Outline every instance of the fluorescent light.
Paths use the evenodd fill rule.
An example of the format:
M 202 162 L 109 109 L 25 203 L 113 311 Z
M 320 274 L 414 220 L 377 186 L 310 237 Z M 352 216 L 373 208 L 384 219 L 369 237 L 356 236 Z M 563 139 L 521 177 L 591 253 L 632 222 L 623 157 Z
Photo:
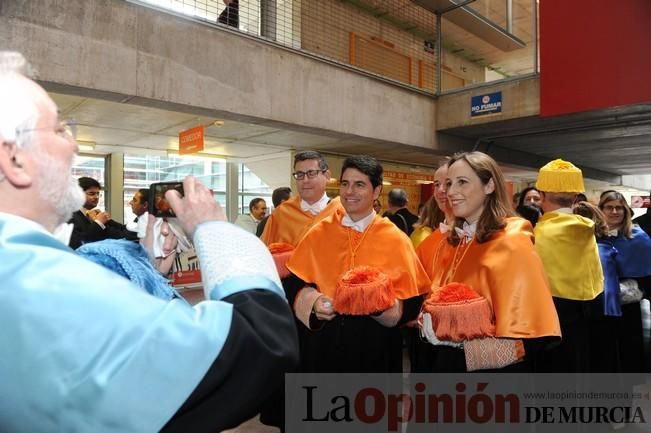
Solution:
M 228 156 L 215 154 L 200 152 L 189 154 L 182 154 L 184 155 L 179 154 L 178 150 L 168 149 L 167 152 L 167 156 L 173 156 L 181 158 L 202 158 L 223 159 L 224 161 Z
M 96 143 L 93 141 L 81 140 L 77 140 L 78 147 L 79 151 L 93 151 L 95 148 Z

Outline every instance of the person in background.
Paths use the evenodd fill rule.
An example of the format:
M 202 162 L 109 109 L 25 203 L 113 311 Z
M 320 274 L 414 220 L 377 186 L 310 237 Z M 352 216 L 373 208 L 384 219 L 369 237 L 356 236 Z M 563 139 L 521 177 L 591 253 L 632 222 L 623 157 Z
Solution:
M 519 207 L 527 204 L 536 206 L 541 207 L 542 199 L 540 192 L 534 187 L 528 187 L 520 192 L 519 198 L 515 207 L 516 211 Z
M 325 159 L 318 151 L 305 151 L 297 153 L 294 157 L 294 171 L 292 175 L 296 180 L 298 195 L 289 199 L 270 216 L 260 239 L 268 246 L 274 243 L 283 243 L 295 247 L 312 226 L 341 208 L 341 204 L 339 198 L 330 199 L 326 193 L 326 185 L 331 176 L 331 172 Z
M 432 257 L 423 265 L 432 279 L 432 291 L 424 302 L 421 328 L 428 342 L 420 345 L 435 346 L 435 351 L 418 350 L 417 372 L 461 372 L 478 370 L 531 371 L 536 369 L 537 355 L 547 344 L 560 339 L 560 329 L 542 262 L 534 250 L 532 227 L 525 219 L 515 217 L 503 176 L 496 162 L 489 156 L 480 152 L 454 154 L 447 164 L 447 197 L 455 217 L 444 241 L 426 244 L 433 235 L 420 245 L 421 257 Z
M 633 222 L 636 224 L 650 236 L 651 236 L 651 207 L 649 207 L 644 215 L 642 215 L 634 219 Z
M 385 212 L 383 216 L 388 218 L 392 222 L 402 231 L 409 236 L 414 231 L 414 224 L 416 224 L 419 217 L 411 213 L 407 207 L 408 201 L 407 193 L 402 189 L 397 188 L 391 190 L 388 195 L 388 199 L 389 209 Z
M 617 274 L 617 264 L 615 259 L 618 252 L 607 239 L 609 230 L 606 217 L 598 207 L 586 201 L 574 202 L 573 213 L 577 214 L 594 221 L 594 230 L 604 277 L 604 291 L 602 297 L 602 316 L 594 319 L 592 323 L 594 332 L 589 335 L 596 340 L 590 342 L 590 346 L 603 348 L 597 355 L 592 357 L 590 365 L 591 372 L 617 372 L 621 371 L 620 353 L 618 339 L 618 329 L 621 325 L 622 310 L 620 303 L 620 289 L 619 278 Z
M 265 215 L 268 209 L 265 200 L 259 197 L 251 200 L 249 204 L 249 214 L 242 214 L 238 216 L 234 224 L 243 229 L 253 234 L 256 234 L 257 226 Z
M 220 14 L 217 21 L 222 24 L 224 24 L 235 28 L 239 28 L 239 0 L 223 0 L 225 7 L 223 11 Z
M 186 233 L 191 233 L 201 262 L 204 292 L 207 300 L 193 307 L 179 299 L 165 300 L 152 296 L 126 279 L 83 258 L 69 248 L 61 227 L 84 202 L 84 195 L 71 173 L 78 146 L 67 123 L 59 118 L 59 110 L 43 88 L 23 75 L 27 67 L 23 55 L 13 52 L 0 52 L 0 245 L 0 279 L 4 282 L 0 295 L 0 343 L 4 349 L 0 372 L 4 384 L 0 388 L 0 431 L 137 433 L 222 431 L 234 427 L 255 415 L 263 401 L 297 363 L 298 351 L 295 326 L 272 259 L 265 246 L 256 237 L 228 224 L 224 213 L 208 188 L 191 176 L 184 179 L 185 198 L 170 190 L 166 196 Z
M 280 187 L 273 190 L 272 195 L 272 201 L 274 209 L 278 208 L 282 203 L 288 200 L 291 196 L 291 188 L 287 187 Z M 256 231 L 256 236 L 261 237 L 265 227 L 270 214 L 264 216 L 257 226 Z
M 543 213 L 535 228 L 535 247 L 543 262 L 560 322 L 563 339 L 559 345 L 551 349 L 545 354 L 544 367 L 548 372 L 593 372 L 592 358 L 599 356 L 602 347 L 591 344 L 599 339 L 599 335 L 594 335 L 603 316 L 603 300 L 604 278 L 595 236 L 594 221 L 572 213 L 572 207 L 576 194 L 585 190 L 582 174 L 581 170 L 568 161 L 557 159 L 540 168 L 536 188 L 541 192 Z
M 445 215 L 438 205 L 436 199 L 432 196 L 425 204 L 421 213 L 418 222 L 414 225 L 414 230 L 410 237 L 415 249 L 421 244 L 422 240 L 423 241 L 432 234 L 432 232 L 438 228 L 440 223 L 444 222 L 445 218 Z
M 142 189 L 137 190 L 132 199 L 129 203 L 132 211 L 136 216 L 133 222 L 137 223 L 139 218 L 143 215 L 148 212 L 148 205 L 149 189 L 142 188 Z
M 651 240 L 647 234 L 632 222 L 632 211 L 623 195 L 615 191 L 605 191 L 600 197 L 599 208 L 605 214 L 609 230 L 600 242 L 610 244 L 617 252 L 615 258 L 617 273 L 620 283 L 621 292 L 620 296 L 622 316 L 617 332 L 621 365 L 623 372 L 645 372 L 645 363 L 641 308 L 640 302 L 644 293 L 649 293 L 651 289 Z
M 379 215 L 382 209 L 382 204 L 380 200 L 379 199 L 375 199 L 373 203 L 373 207 L 376 213 Z
M 100 185 L 98 181 L 89 177 L 81 177 L 77 180 L 85 195 L 85 202 L 81 208 L 73 213 L 69 223 L 73 225 L 73 229 L 69 244 L 71 248 L 75 249 L 86 243 L 107 239 L 125 239 L 133 241 L 137 241 L 137 235 L 134 231 L 127 230 L 126 226 L 111 219 L 108 212 L 100 211 L 97 207 L 100 197 Z

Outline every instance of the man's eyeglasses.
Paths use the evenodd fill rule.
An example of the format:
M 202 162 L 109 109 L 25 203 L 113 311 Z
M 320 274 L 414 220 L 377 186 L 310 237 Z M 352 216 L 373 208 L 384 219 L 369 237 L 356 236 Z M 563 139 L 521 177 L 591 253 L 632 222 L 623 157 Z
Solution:
M 77 136 L 77 122 L 71 119 L 60 121 L 54 128 L 54 133 L 64 138 L 72 138 L 76 140 Z M 40 128 L 22 129 L 15 130 L 17 135 L 24 133 L 37 131 L 46 130 L 50 129 L 50 127 L 38 127 Z
M 307 176 L 308 179 L 312 179 L 316 177 L 319 173 L 324 173 L 328 170 L 309 170 L 305 172 L 301 171 L 297 171 L 291 174 L 297 180 L 302 180 Z

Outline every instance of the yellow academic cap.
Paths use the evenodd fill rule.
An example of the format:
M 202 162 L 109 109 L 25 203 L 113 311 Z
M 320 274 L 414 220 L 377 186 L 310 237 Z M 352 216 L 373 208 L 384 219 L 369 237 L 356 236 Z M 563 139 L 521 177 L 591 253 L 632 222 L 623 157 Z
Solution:
M 541 191 L 548 192 L 575 192 L 577 193 L 585 191 L 584 183 L 581 170 L 575 166 L 570 162 L 559 159 L 555 159 L 544 166 L 540 169 L 536 184 L 536 188 Z

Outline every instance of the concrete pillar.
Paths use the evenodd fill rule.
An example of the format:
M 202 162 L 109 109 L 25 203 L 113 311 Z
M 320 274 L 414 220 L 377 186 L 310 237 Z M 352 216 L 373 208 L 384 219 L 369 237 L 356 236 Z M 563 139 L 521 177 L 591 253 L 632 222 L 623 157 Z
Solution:
M 106 175 L 105 184 L 105 205 L 106 209 L 111 215 L 112 219 L 119 222 L 123 222 L 124 218 L 124 160 L 124 153 L 120 152 L 114 152 L 107 156 L 105 171 Z

